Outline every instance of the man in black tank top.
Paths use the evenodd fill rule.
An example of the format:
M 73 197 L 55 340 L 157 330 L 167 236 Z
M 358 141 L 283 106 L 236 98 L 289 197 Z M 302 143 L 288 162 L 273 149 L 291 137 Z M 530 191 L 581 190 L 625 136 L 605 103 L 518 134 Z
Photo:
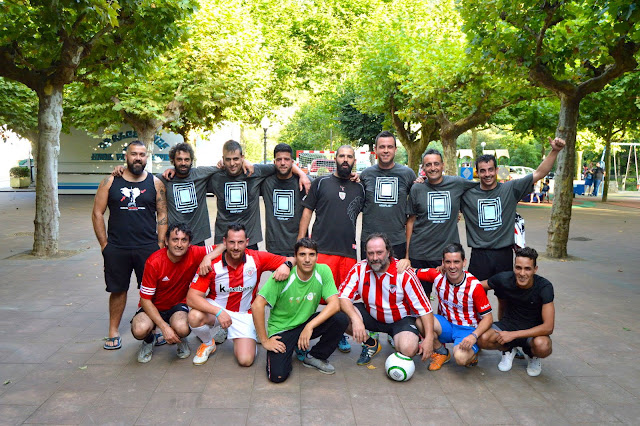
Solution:
M 109 336 L 103 347 L 109 350 L 121 348 L 121 338 L 118 330 L 125 307 L 131 272 L 135 271 L 138 284 L 140 288 L 145 263 L 148 256 L 163 246 L 167 225 L 166 189 L 160 180 L 144 170 L 147 162 L 147 153 L 145 145 L 139 141 L 134 141 L 128 145 L 125 155 L 127 167 L 121 177 L 108 176 L 100 184 L 95 197 L 92 216 L 93 228 L 103 253 L 106 291 L 110 293 L 109 306 Z M 104 214 L 109 206 L 108 232 L 105 226 Z

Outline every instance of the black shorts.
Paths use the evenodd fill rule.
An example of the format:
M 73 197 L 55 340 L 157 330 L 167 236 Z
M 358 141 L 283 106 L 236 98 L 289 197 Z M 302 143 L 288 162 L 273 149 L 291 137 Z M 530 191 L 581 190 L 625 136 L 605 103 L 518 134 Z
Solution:
M 489 278 L 498 273 L 506 271 L 513 271 L 513 248 L 510 246 L 498 249 L 491 249 L 473 248 L 469 264 L 468 271 L 481 281 Z
M 420 337 L 420 333 L 416 325 L 416 317 L 408 316 L 394 323 L 384 323 L 379 321 L 372 317 L 366 309 L 363 303 L 355 303 L 354 305 L 359 311 L 361 313 L 366 330 L 370 332 L 383 332 L 393 337 L 400 332 L 407 331 L 411 332 Z
M 160 315 L 165 322 L 170 323 L 171 316 L 177 312 L 183 312 L 188 313 L 189 309 L 187 305 L 183 303 L 179 303 L 168 310 L 163 311 L 159 311 Z M 134 315 L 134 317 L 145 310 L 140 306 Z M 134 320 L 132 318 L 131 322 Z
M 132 271 L 135 271 L 138 287 L 140 288 L 143 275 L 145 262 L 150 255 L 159 249 L 158 245 L 155 243 L 132 249 L 115 247 L 109 244 L 107 244 L 102 252 L 104 263 L 104 271 L 106 287 L 106 292 L 128 292 Z
M 516 347 L 521 347 L 527 355 L 532 356 L 531 349 L 531 344 L 532 338 L 531 337 L 527 338 L 522 338 L 516 339 L 504 345 L 510 350 Z M 493 329 L 499 331 L 514 331 L 520 330 L 524 329 L 511 322 L 502 320 L 493 323 L 492 326 Z
M 402 259 L 405 257 L 406 253 L 406 242 L 404 243 L 399 244 L 395 245 L 392 245 L 393 254 L 393 258 L 394 257 L 398 259 Z M 361 244 L 361 252 L 360 250 L 362 260 L 366 259 L 366 254 L 365 241 L 362 241 Z

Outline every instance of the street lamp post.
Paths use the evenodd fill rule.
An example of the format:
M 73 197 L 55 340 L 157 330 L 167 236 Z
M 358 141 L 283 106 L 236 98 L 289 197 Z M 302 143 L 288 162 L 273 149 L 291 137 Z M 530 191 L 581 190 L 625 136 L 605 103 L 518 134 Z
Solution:
M 260 124 L 263 129 L 264 133 L 264 137 L 263 141 L 264 145 L 264 161 L 263 165 L 267 163 L 267 131 L 271 124 L 269 118 L 265 115 L 262 119 L 260 123 Z
M 484 155 L 484 149 L 486 145 L 486 142 L 483 141 L 482 143 L 481 141 L 482 155 Z

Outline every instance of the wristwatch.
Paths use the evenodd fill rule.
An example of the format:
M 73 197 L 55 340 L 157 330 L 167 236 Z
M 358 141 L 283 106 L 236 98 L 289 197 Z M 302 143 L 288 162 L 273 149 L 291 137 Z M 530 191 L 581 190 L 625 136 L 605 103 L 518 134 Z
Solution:
M 293 265 L 291 261 L 288 260 L 284 262 L 284 266 L 285 265 L 291 270 L 293 269 Z

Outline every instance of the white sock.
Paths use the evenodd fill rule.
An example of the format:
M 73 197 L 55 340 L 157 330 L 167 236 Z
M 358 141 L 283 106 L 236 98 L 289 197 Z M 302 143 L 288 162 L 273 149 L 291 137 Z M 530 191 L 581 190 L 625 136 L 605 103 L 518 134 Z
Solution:
M 205 325 L 198 327 L 191 327 L 191 329 L 195 336 L 199 338 L 202 342 L 209 346 L 213 344 L 212 336 L 211 332 L 211 328 L 210 326 L 205 324 Z

